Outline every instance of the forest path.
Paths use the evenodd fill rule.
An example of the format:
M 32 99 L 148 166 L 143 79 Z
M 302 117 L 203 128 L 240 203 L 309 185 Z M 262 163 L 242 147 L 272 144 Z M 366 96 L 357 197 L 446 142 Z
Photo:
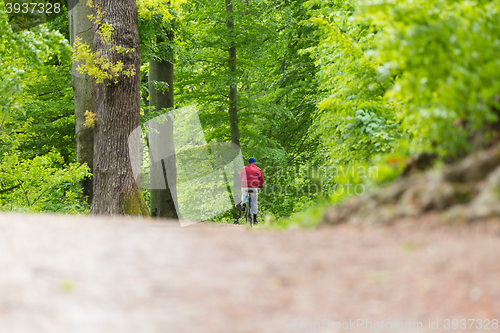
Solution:
M 219 223 L 215 222 L 203 221 L 204 222 L 200 222 L 186 226 L 188 228 L 216 228 L 220 227 L 225 228 L 229 228 L 243 230 L 247 227 L 243 224 L 239 224 Z
M 238 227 L 201 227 L 179 228 L 177 223 L 113 218 L 108 219 L 61 216 L 0 214 L 0 332 L 52 333 L 157 332 L 236 333 L 297 332 L 300 325 L 317 322 L 315 331 L 340 331 L 381 332 L 362 326 L 355 330 L 319 329 L 319 323 L 326 326 L 327 320 L 346 322 L 366 319 L 374 323 L 422 322 L 423 329 L 391 330 L 395 332 L 428 332 L 429 319 L 440 327 L 433 332 L 443 332 L 446 319 L 500 319 L 500 223 L 496 221 L 471 225 L 439 226 L 431 215 L 417 221 L 402 222 L 393 226 L 372 228 L 344 225 L 313 230 L 294 230 L 279 232 Z

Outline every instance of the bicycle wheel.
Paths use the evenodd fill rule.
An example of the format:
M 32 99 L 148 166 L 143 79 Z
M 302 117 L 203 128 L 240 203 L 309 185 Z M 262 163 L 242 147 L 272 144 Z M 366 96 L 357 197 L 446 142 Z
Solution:
M 245 206 L 244 216 L 245 218 L 245 222 L 248 223 L 249 221 L 249 212 L 248 201 Z
M 249 194 L 248 205 L 248 218 L 250 221 L 250 226 L 253 227 L 254 223 L 253 217 L 251 213 L 251 199 Z

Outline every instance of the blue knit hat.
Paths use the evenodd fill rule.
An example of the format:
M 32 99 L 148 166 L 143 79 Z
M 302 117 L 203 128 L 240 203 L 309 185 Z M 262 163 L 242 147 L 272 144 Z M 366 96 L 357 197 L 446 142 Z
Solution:
M 250 157 L 248 160 L 248 163 L 256 163 L 256 159 L 254 157 Z

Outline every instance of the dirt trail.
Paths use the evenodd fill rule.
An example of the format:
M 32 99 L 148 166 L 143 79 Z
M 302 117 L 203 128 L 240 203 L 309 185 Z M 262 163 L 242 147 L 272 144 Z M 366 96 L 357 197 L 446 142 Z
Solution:
M 97 219 L 42 215 L 0 215 L 0 332 L 13 333 L 101 333 L 124 332 L 143 333 L 158 332 L 223 333 L 246 332 L 251 333 L 313 331 L 338 332 L 447 332 L 444 319 L 500 319 L 500 221 L 451 227 L 437 226 L 432 215 L 418 222 L 405 222 L 382 228 L 363 228 L 346 225 L 309 231 L 295 230 L 283 232 L 252 230 L 237 226 L 215 227 L 206 224 L 181 229 L 173 222 L 155 223 L 131 219 Z M 372 322 L 372 329 L 335 329 L 335 322 L 350 322 L 358 319 Z M 374 326 L 391 323 L 421 322 L 424 328 L 381 330 Z M 429 318 L 440 328 L 428 330 Z M 305 329 L 308 322 L 317 326 L 315 330 Z M 469 329 L 470 321 L 465 332 L 479 332 L 483 330 Z

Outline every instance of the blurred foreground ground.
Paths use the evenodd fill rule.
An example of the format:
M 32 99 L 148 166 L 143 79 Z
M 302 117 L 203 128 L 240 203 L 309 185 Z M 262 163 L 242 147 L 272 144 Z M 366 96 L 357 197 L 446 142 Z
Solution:
M 447 332 L 445 319 L 494 319 L 500 320 L 500 221 L 494 221 L 465 225 L 441 226 L 433 215 L 426 215 L 417 221 L 405 220 L 386 227 L 357 227 L 342 225 L 309 231 L 297 230 L 278 232 L 251 230 L 239 226 L 216 227 L 205 224 L 181 228 L 175 223 L 158 223 L 129 219 L 98 219 L 43 215 L 0 215 L 0 333 L 51 333 L 174 332 L 204 333 L 243 332 L 251 333 L 313 331 L 338 332 Z M 336 322 L 353 322 L 359 319 L 375 323 L 422 322 L 422 329 L 368 329 L 363 325 L 352 329 L 335 329 Z M 470 330 L 468 320 L 466 332 L 482 332 L 477 321 Z M 429 319 L 438 325 L 437 329 L 428 329 Z M 315 323 L 317 329 L 307 329 L 307 323 Z

